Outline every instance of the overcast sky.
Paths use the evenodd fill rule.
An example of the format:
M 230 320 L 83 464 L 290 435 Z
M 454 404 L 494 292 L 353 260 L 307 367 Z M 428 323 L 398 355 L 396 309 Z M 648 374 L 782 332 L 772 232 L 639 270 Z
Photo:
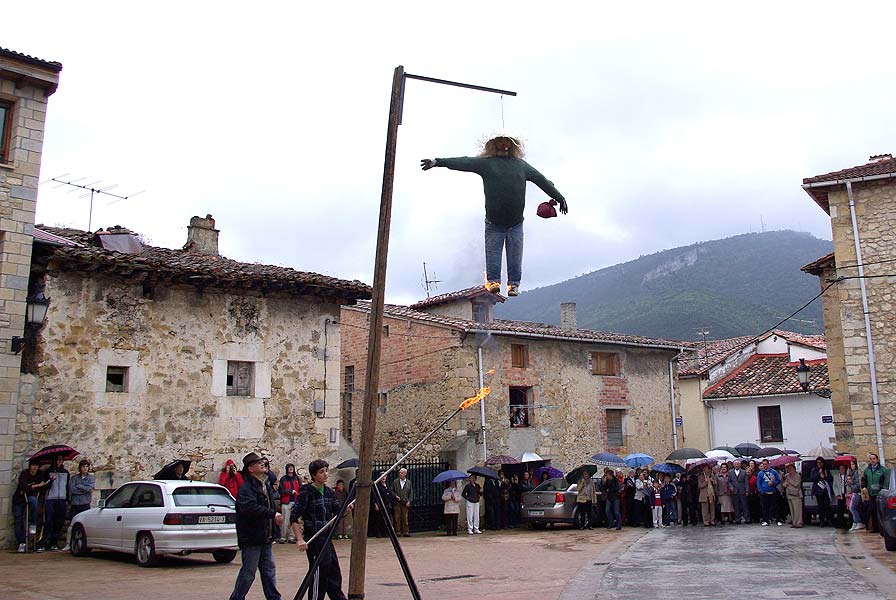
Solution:
M 829 219 L 800 188 L 801 178 L 864 163 L 869 155 L 893 151 L 894 66 L 891 60 L 893 7 L 882 4 L 766 3 L 645 3 L 568 8 L 562 3 L 341 3 L 325 9 L 306 3 L 154 2 L 18 2 L 3 8 L 3 47 L 64 64 L 59 88 L 49 103 L 41 180 L 59 175 L 117 185 L 112 193 L 146 192 L 118 203 L 98 195 L 94 203 L 93 229 L 119 224 L 140 232 L 158 246 L 181 247 L 191 215 L 214 214 L 223 255 L 371 282 L 392 71 L 400 63 L 407 72 L 518 91 L 517 98 L 408 81 L 404 121 L 399 133 L 387 300 L 406 303 L 422 297 L 422 262 L 440 281 L 437 293 L 482 283 L 482 181 L 475 175 L 439 169 L 421 172 L 419 158 L 475 155 L 479 140 L 503 124 L 526 140 L 529 161 L 552 181 L 569 201 L 570 215 L 545 221 L 534 216 L 543 192 L 529 185 L 523 289 L 549 284 L 660 250 L 762 229 L 796 229 L 830 240 Z M 87 229 L 88 200 L 48 182 L 39 189 L 37 222 Z

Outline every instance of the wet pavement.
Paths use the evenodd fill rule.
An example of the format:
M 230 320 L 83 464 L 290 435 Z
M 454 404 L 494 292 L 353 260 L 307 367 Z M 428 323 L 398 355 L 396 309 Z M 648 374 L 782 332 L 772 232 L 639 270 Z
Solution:
M 709 528 L 626 529 L 620 532 L 600 530 L 582 532 L 563 527 L 538 531 L 523 529 L 473 536 L 416 535 L 401 540 L 423 598 L 458 597 L 487 594 L 490 600 L 584 600 L 616 598 L 761 599 L 795 598 L 896 599 L 896 552 L 886 552 L 879 536 L 864 533 L 850 534 L 811 526 L 800 530 L 753 525 Z M 87 558 L 75 558 L 66 553 L 20 554 L 4 552 L 0 554 L 0 597 L 4 600 L 83 600 L 99 598 L 138 598 L 142 600 L 208 600 L 228 597 L 239 567 L 239 559 L 228 565 L 215 564 L 208 555 L 165 558 L 158 568 L 142 569 L 127 556 L 97 551 Z M 372 539 L 368 548 L 366 599 L 393 600 L 411 598 L 388 540 Z M 294 545 L 276 545 L 278 585 L 284 598 L 292 598 L 308 563 Z M 337 541 L 337 550 L 347 583 L 349 541 Z M 258 580 L 248 598 L 264 598 Z

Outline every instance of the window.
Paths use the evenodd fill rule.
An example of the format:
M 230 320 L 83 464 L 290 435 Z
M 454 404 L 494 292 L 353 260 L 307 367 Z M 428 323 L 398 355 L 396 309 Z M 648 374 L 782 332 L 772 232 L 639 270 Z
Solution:
M 208 507 L 209 505 L 228 506 L 233 506 L 233 499 L 226 490 L 212 487 L 180 487 L 172 491 L 172 496 L 175 506 L 197 506 Z
M 247 397 L 252 395 L 254 371 L 254 363 L 250 362 L 236 361 L 227 361 L 227 367 L 226 390 L 226 396 L 243 396 Z
M 352 442 L 352 409 L 354 386 L 354 366 L 346 366 L 344 369 L 344 384 L 342 398 L 342 427 L 346 440 Z
M 484 323 L 489 322 L 488 317 L 488 308 L 489 308 L 487 304 L 473 302 L 472 307 L 472 317 L 474 322 Z
M 606 416 L 607 446 L 616 448 L 625 446 L 624 423 L 625 409 L 606 409 Z
M 164 507 L 161 491 L 159 487 L 155 485 L 145 484 L 141 484 L 135 493 L 131 503 L 132 508 L 159 508 Z
M 516 387 L 509 388 L 509 399 L 510 423 L 512 428 L 521 428 L 530 427 L 530 421 L 529 390 L 532 388 Z
M 385 413 L 387 409 L 387 399 L 388 401 L 387 393 L 383 392 L 377 394 L 377 411 L 381 413 Z
M 389 325 L 384 325 L 383 328 L 383 337 L 389 337 Z
M 114 492 L 106 501 L 106 508 L 121 508 L 130 507 L 135 490 L 138 488 L 138 484 L 126 484 Z
M 783 435 L 780 406 L 759 406 L 758 411 L 761 443 L 776 442 L 783 442 Z
M 520 344 L 511 344 L 511 363 L 512 367 L 525 368 L 528 366 L 528 346 Z
M 107 366 L 105 390 L 107 392 L 128 392 L 128 367 L 112 366 Z
M 606 376 L 615 376 L 619 375 L 617 354 L 600 352 L 591 352 L 591 360 L 592 374 Z
M 10 155 L 9 148 L 12 136 L 11 134 L 12 124 L 12 104 L 6 101 L 0 100 L 0 163 L 6 163 L 10 162 Z

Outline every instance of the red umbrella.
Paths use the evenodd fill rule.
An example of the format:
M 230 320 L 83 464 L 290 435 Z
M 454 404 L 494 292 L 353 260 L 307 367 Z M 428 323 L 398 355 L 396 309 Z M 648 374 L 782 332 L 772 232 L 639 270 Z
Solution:
M 713 458 L 704 458 L 702 459 L 698 459 L 694 462 L 687 465 L 687 470 L 690 471 L 696 468 L 701 468 L 706 465 L 714 466 L 718 464 L 717 460 Z
M 64 461 L 71 460 L 79 454 L 79 452 L 73 448 L 67 445 L 50 445 L 43 448 L 30 457 L 28 461 L 51 461 L 57 456 L 63 456 Z
M 840 464 L 845 464 L 848 468 L 853 460 L 857 460 L 855 456 L 851 455 L 843 455 L 836 457 L 833 461 L 834 466 L 839 467 Z
M 790 455 L 782 455 L 782 456 L 769 460 L 769 465 L 775 468 L 800 461 L 802 459 L 798 456 Z
M 511 456 L 503 455 L 494 455 L 490 457 L 485 461 L 485 465 L 493 465 L 516 464 L 520 464 L 520 461 L 515 458 Z

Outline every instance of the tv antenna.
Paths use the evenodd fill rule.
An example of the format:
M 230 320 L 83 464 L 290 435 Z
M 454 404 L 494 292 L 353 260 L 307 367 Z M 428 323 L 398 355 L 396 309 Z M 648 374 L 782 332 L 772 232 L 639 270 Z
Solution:
M 70 193 L 76 189 L 86 191 L 78 198 L 90 197 L 88 226 L 87 230 L 92 232 L 92 217 L 94 198 L 95 194 L 101 194 L 117 198 L 107 204 L 112 204 L 130 198 L 144 192 L 145 190 L 126 195 L 121 195 L 113 193 L 109 191 L 118 187 L 117 184 L 108 185 L 103 187 L 98 187 L 102 180 L 98 180 L 90 183 L 77 183 L 89 178 L 85 177 L 71 180 L 62 180 L 68 173 L 51 178 L 50 180 L 59 184 L 56 188 L 67 186 L 71 187 Z
M 704 327 L 696 331 L 696 335 L 702 336 L 703 346 L 704 358 L 708 357 L 707 356 L 707 350 L 706 346 L 707 340 L 707 335 L 710 334 L 710 330 Z
M 431 291 L 438 287 L 434 284 L 440 283 L 440 280 L 430 280 L 428 276 L 426 263 L 423 261 L 423 267 L 424 275 L 423 286 L 425 290 L 427 298 L 429 298 Z

